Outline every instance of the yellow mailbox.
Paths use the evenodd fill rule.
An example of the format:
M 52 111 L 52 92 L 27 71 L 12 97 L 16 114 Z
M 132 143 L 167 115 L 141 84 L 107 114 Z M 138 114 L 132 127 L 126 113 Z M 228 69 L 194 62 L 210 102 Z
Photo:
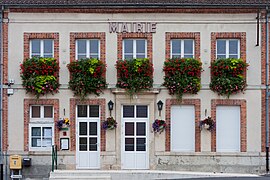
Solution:
M 10 156 L 10 169 L 22 169 L 22 157 L 19 155 L 14 155 Z

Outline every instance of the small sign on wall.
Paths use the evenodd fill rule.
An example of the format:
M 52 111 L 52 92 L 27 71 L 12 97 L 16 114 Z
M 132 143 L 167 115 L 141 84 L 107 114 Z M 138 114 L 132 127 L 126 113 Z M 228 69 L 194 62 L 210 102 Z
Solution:
M 61 150 L 69 150 L 69 138 L 60 138 L 60 144 Z

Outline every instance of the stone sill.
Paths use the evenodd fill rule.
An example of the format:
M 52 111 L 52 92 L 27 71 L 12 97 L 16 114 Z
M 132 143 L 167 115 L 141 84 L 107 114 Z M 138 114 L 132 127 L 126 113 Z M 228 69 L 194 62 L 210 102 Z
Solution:
M 250 157 L 254 156 L 255 157 L 261 156 L 265 156 L 265 153 L 263 152 L 155 152 L 155 155 L 158 156 L 216 156 L 222 156 L 231 157 L 229 156 L 236 157 L 234 156 L 242 157 L 246 157 L 246 156 Z

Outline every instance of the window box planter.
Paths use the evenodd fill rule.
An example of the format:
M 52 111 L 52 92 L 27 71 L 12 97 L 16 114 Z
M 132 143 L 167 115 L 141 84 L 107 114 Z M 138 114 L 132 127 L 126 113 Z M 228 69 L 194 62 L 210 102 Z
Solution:
M 117 72 L 117 82 L 116 87 L 125 89 L 130 96 L 141 91 L 146 90 L 151 90 L 149 89 L 153 87 L 153 65 L 148 59 L 144 58 L 142 59 L 122 60 L 118 60 L 115 66 L 116 66 Z
M 191 58 L 183 58 L 181 59 L 175 58 L 171 59 L 169 59 L 164 62 L 164 65 L 163 70 L 165 73 L 163 86 L 167 87 L 168 90 L 170 95 L 176 95 L 177 99 L 181 100 L 183 95 L 183 94 L 188 93 L 193 94 L 197 94 L 201 87 L 201 79 L 202 63 L 198 60 Z
M 226 59 L 219 59 L 214 62 L 211 63 L 211 78 L 210 89 L 215 92 L 216 92 L 220 95 L 226 96 L 229 98 L 231 94 L 235 94 L 240 92 L 244 92 L 246 87 L 246 81 L 244 73 L 246 72 L 248 65 L 248 64 L 241 59 L 228 58 Z
M 37 99 L 41 96 L 39 95 L 44 95 L 49 93 L 53 94 L 58 92 L 59 88 L 60 85 L 58 81 L 59 73 L 59 66 L 56 60 L 53 58 L 33 57 L 34 58 L 30 58 L 25 61 L 20 65 L 21 69 L 21 72 L 22 84 L 25 89 L 27 93 L 31 93 L 35 95 Z
M 68 69 L 69 69 L 70 75 L 69 88 L 73 91 L 75 96 L 79 96 L 81 99 L 85 99 L 87 95 L 92 93 L 98 96 L 102 93 L 102 92 L 107 86 L 107 84 L 104 76 L 106 69 L 106 65 L 101 61 L 97 59 L 93 58 L 92 59 L 86 58 L 88 59 L 82 59 L 78 61 L 74 61 L 67 65 Z

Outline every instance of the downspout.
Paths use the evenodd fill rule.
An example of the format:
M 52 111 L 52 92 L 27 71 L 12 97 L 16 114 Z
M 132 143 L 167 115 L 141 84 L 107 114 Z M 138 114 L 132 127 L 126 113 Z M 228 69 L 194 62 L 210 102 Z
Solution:
M 265 34 L 266 32 L 266 42 L 265 40 L 266 46 L 265 50 L 266 58 L 266 121 L 265 125 L 266 131 L 266 140 L 265 144 L 266 150 L 266 172 L 268 175 L 269 171 L 269 71 L 268 73 L 269 69 L 269 38 L 268 31 L 269 33 L 268 20 L 268 7 L 266 7 L 266 19 L 265 23 L 266 27 Z

